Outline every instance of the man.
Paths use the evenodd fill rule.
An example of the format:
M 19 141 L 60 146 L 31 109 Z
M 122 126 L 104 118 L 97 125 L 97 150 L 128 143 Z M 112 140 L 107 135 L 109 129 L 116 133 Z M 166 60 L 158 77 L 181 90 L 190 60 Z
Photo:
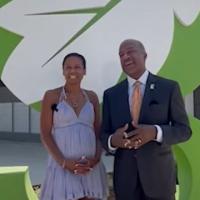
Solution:
M 183 100 L 178 83 L 174 81 L 162 78 L 152 74 L 146 70 L 145 63 L 147 55 L 144 46 L 140 41 L 129 39 L 122 42 L 119 49 L 119 54 L 122 68 L 127 77 L 124 81 L 109 89 L 104 92 L 103 105 L 103 116 L 101 138 L 103 145 L 109 152 L 113 152 L 115 157 L 114 166 L 114 188 L 117 200 L 175 200 L 176 178 L 176 166 L 172 152 L 171 145 L 183 142 L 189 139 L 191 135 L 191 131 L 185 109 Z

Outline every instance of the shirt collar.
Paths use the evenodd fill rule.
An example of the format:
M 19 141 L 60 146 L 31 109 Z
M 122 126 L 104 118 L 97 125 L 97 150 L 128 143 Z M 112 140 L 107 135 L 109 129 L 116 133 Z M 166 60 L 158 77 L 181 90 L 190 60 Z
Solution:
M 146 85 L 147 80 L 149 73 L 149 72 L 150 71 L 146 70 L 145 71 L 140 77 L 138 80 L 139 81 L 144 85 Z M 132 78 L 131 77 L 127 75 L 127 78 L 129 87 L 132 87 L 133 85 L 137 80 Z

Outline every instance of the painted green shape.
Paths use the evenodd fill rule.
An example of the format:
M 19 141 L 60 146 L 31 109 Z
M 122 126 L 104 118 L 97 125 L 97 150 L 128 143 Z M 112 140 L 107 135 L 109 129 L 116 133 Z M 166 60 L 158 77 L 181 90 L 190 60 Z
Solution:
M 192 185 L 191 186 L 192 180 L 192 166 L 191 166 L 187 157 L 187 155 L 185 155 L 185 153 L 182 148 L 181 148 L 177 145 L 175 145 L 173 149 L 174 152 L 176 157 L 176 160 L 178 168 L 178 178 L 180 185 L 178 188 L 179 188 L 179 193 L 180 194 L 176 195 L 176 199 L 183 200 L 189 200 L 189 197 L 191 193 L 191 189 Z
M 0 167 L 0 191 L 1 199 L 4 200 L 38 200 L 37 196 L 33 190 L 29 175 L 28 167 L 26 166 L 21 166 L 19 167 Z
M 70 14 L 91 14 L 101 12 L 101 9 L 102 11 L 103 7 L 94 7 L 92 8 L 77 9 L 69 10 L 58 11 L 52 12 L 36 13 L 31 14 L 27 14 L 27 16 L 38 15 L 55 15 Z
M 41 101 L 37 101 L 39 102 L 33 102 L 35 103 L 28 105 L 30 106 L 37 111 L 40 111 L 41 109 Z
M 179 200 L 197 200 L 200 196 L 200 175 L 199 171 L 200 167 L 199 156 L 199 146 L 200 136 L 199 132 L 200 128 L 200 122 L 197 118 L 190 117 L 190 122 L 192 129 L 193 133 L 192 138 L 188 141 L 184 143 L 175 146 L 174 149 L 178 166 L 178 174 L 180 183 L 179 192 L 180 190 L 179 196 L 180 194 Z
M 184 26 L 180 23 L 176 17 L 174 23 L 174 35 L 173 40 L 169 54 L 164 64 L 159 72 L 159 75 L 178 81 L 181 87 L 182 93 L 185 95 L 193 92 L 194 89 L 200 84 L 199 73 L 200 60 L 199 56 L 200 48 L 200 43 L 199 39 L 200 31 L 200 15 L 190 26 Z M 178 168 L 178 174 L 180 186 L 179 189 L 179 200 L 195 200 L 200 197 L 200 192 L 199 188 L 200 184 L 200 177 L 199 173 L 200 165 L 198 153 L 199 149 L 200 134 L 198 133 L 200 129 L 200 120 L 190 117 L 190 121 L 193 132 L 192 138 L 188 141 L 184 143 L 180 144 L 174 146 L 174 150 L 177 162 Z
M 200 83 L 200 76 L 198 72 L 200 72 L 199 68 L 200 66 L 200 58 L 199 54 L 200 50 L 200 38 L 199 40 L 200 32 L 200 14 L 197 19 L 189 26 L 184 26 L 180 23 L 176 17 L 174 21 L 174 35 L 171 49 L 169 54 L 166 60 L 159 73 L 161 75 L 178 81 L 181 86 L 182 93 L 185 95 L 192 92 Z
M 13 0 L 1 0 L 0 3 L 0 8 L 4 6 Z
M 23 37 L 0 27 L 0 53 L 1 57 L 0 62 L 0 76 L 7 61 L 9 57 L 13 51 L 21 41 L 23 38 Z
M 100 9 L 93 18 L 76 33 L 70 38 L 66 44 L 65 44 L 54 54 L 42 65 L 42 67 L 46 65 L 49 62 L 64 49 L 69 45 L 81 35 L 86 31 L 99 20 L 112 9 L 122 0 L 110 0 L 106 6 Z M 81 10 L 80 11 L 81 13 Z

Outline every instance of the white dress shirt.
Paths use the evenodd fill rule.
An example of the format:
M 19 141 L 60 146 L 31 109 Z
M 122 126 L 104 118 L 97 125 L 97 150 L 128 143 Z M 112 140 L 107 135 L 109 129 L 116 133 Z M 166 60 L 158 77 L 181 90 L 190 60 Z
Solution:
M 134 87 L 134 83 L 137 81 L 139 81 L 141 83 L 141 87 L 142 97 L 143 97 L 146 85 L 147 80 L 149 73 L 148 69 L 147 71 L 146 69 L 145 71 L 142 75 L 138 80 L 136 80 L 132 78 L 129 76 L 127 76 L 128 84 L 128 88 L 129 102 L 129 106 L 131 109 L 132 100 L 131 98 L 133 93 Z M 163 137 L 163 133 L 161 127 L 157 125 L 153 125 L 156 127 L 157 133 L 155 141 L 160 142 L 161 144 Z M 112 135 L 110 135 L 108 139 L 108 146 L 110 151 L 112 152 L 116 150 L 117 148 L 111 146 L 111 139 Z

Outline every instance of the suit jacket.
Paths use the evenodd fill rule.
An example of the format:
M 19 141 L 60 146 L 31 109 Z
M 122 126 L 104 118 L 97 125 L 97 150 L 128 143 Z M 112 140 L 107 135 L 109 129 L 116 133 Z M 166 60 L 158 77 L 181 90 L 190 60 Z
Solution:
M 189 124 L 183 101 L 178 83 L 174 81 L 159 77 L 150 73 L 148 77 L 144 93 L 142 105 L 139 120 L 139 124 L 144 124 L 159 125 L 163 132 L 163 139 L 162 143 L 152 141 L 135 150 L 131 150 L 118 148 L 115 153 L 114 168 L 114 189 L 116 194 L 116 198 L 122 200 L 121 195 L 127 199 L 125 200 L 133 200 L 133 193 L 136 186 L 138 176 L 144 191 L 147 195 L 153 198 L 164 198 L 166 195 L 175 193 L 176 181 L 176 167 L 171 148 L 171 145 L 185 141 L 191 137 L 191 130 Z M 132 121 L 130 111 L 128 99 L 128 82 L 127 79 L 104 92 L 103 103 L 103 117 L 100 137 L 104 148 L 108 150 L 108 137 L 112 134 L 119 128 Z

